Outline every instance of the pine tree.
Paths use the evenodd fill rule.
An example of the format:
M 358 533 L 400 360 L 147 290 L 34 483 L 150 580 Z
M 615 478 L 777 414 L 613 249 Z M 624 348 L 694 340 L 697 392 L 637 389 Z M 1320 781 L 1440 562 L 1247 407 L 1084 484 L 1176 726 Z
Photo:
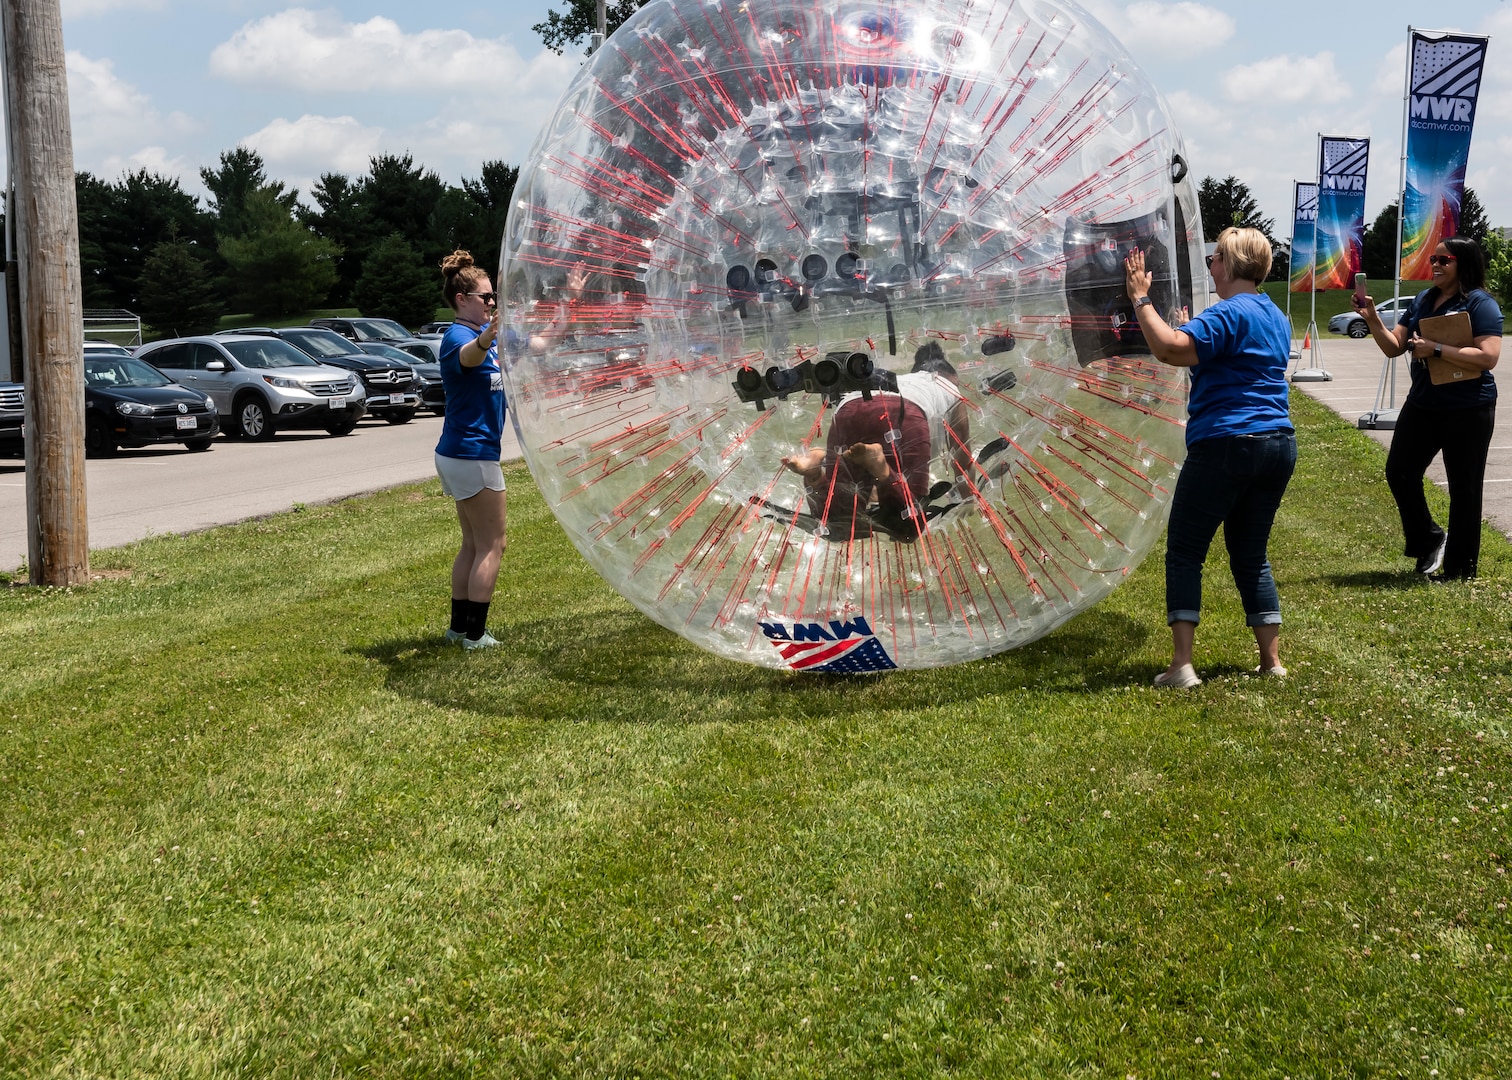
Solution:
M 182 336 L 213 332 L 222 312 L 222 300 L 213 286 L 213 273 L 195 245 L 175 238 L 156 245 L 144 263 L 138 282 L 137 314 L 159 335 Z
M 353 291 L 352 300 L 364 316 L 390 318 L 412 328 L 434 319 L 441 302 L 441 275 L 427 267 L 416 250 L 396 231 L 374 245 Z
M 227 263 L 234 297 L 256 316 L 287 315 L 319 306 L 337 280 L 336 260 L 341 250 L 333 243 L 316 235 L 294 218 L 276 190 L 264 187 L 246 199 L 247 226 L 244 237 L 222 237 L 218 250 Z
M 1252 228 L 1259 230 L 1275 247 L 1274 219 L 1262 217 L 1256 200 L 1247 185 L 1231 174 L 1220 181 L 1206 176 L 1199 186 L 1198 195 L 1206 242 L 1215 242 L 1222 231 L 1229 227 Z
M 1461 200 L 1458 235 L 1475 241 L 1479 244 L 1484 244 L 1485 239 L 1490 230 L 1490 224 L 1478 197 L 1472 188 L 1466 187 Z

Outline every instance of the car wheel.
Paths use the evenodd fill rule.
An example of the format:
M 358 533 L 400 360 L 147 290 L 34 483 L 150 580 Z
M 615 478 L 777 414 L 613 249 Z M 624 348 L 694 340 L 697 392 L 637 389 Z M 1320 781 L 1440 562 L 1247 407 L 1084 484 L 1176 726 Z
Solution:
M 271 439 L 276 432 L 275 424 L 264 399 L 254 394 L 249 394 L 237 400 L 233 414 L 233 427 L 239 437 L 260 441 Z
M 1362 339 L 1368 336 L 1369 332 L 1364 320 L 1354 320 L 1348 326 L 1347 333 L 1350 338 L 1357 339 Z
M 116 456 L 117 444 L 111 432 L 103 421 L 95 421 L 90 423 L 86 431 L 86 457 L 104 458 Z
M 343 436 L 351 434 L 355 430 L 358 421 L 357 418 L 350 418 L 326 426 L 328 433 L 334 436 Z
M 208 437 L 186 440 L 184 444 L 186 449 L 192 452 L 201 452 L 209 450 L 212 444 L 212 439 Z
M 386 413 L 383 417 L 389 424 L 398 425 L 410 422 L 416 414 L 417 410 L 414 408 L 407 408 Z

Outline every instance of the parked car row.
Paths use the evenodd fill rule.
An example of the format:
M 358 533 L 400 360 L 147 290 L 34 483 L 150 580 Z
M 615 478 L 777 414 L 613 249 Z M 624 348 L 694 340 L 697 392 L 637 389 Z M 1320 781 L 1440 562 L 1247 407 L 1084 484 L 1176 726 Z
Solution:
M 1350 310 L 1336 315 L 1329 319 L 1327 326 L 1329 333 L 1346 334 L 1353 339 L 1362 339 L 1370 335 L 1364 318 L 1354 311 Z M 1410 296 L 1381 301 L 1375 307 L 1386 329 L 1390 330 L 1396 326 L 1399 317 L 1407 308 L 1414 299 Z
M 414 337 L 390 319 L 315 319 L 320 325 L 290 328 L 248 328 L 151 342 L 132 351 L 106 342 L 84 343 L 86 450 L 93 456 L 109 456 L 118 448 L 177 441 L 194 451 L 207 450 L 218 432 L 233 438 L 270 439 L 282 428 L 322 428 L 334 435 L 346 435 L 369 413 L 392 424 L 408 423 L 422 407 L 441 415 L 446 405 L 438 367 L 439 337 Z M 20 450 L 24 439 L 24 387 L 0 382 L 0 454 Z

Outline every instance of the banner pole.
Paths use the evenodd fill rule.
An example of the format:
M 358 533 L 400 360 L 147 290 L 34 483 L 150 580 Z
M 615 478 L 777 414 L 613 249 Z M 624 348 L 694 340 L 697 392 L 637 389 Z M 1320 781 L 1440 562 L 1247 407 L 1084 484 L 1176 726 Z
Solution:
M 1321 218 L 1322 182 L 1322 151 L 1323 137 L 1320 131 L 1318 135 L 1318 157 L 1317 190 L 1319 201 L 1319 209 L 1314 218 L 1309 289 L 1311 300 L 1310 316 L 1304 340 L 1308 343 L 1308 367 L 1292 372 L 1290 378 L 1292 383 L 1332 381 L 1333 376 L 1321 365 L 1316 316 L 1316 296 L 1317 240 Z
M 1291 284 L 1291 265 L 1295 258 L 1296 234 L 1295 228 L 1297 212 L 1299 182 L 1293 181 L 1292 215 L 1293 223 L 1288 251 L 1288 256 L 1286 296 L 1286 315 L 1289 333 L 1294 329 L 1291 320 L 1292 289 Z M 1295 351 L 1288 357 L 1292 360 L 1300 360 L 1300 351 Z M 1293 364 L 1293 371 L 1297 366 Z
M 1402 247 L 1405 213 L 1405 181 L 1410 111 L 1410 98 L 1415 28 L 1409 24 L 1407 50 L 1404 75 L 1403 115 L 1399 169 L 1398 212 L 1394 258 L 1393 311 L 1397 320 L 1401 318 L 1401 285 Z M 1394 430 L 1399 411 L 1395 404 L 1396 374 L 1396 356 L 1389 356 L 1384 359 L 1373 409 L 1359 418 L 1358 425 L 1361 429 Z M 1382 410 L 1382 395 L 1388 395 L 1388 409 Z

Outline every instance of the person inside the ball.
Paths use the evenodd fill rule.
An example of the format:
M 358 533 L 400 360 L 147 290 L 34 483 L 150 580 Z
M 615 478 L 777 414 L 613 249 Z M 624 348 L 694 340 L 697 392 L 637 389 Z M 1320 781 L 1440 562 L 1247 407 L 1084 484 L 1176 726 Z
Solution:
M 923 530 L 931 487 L 930 465 L 937 453 L 948 452 L 955 478 L 965 477 L 970 466 L 969 418 L 956 371 L 936 340 L 919 347 L 910 373 L 896 376 L 896 389 L 846 394 L 835 410 L 824 448 L 814 448 L 783 457 L 783 464 L 803 479 L 809 512 L 822 522 L 833 523 L 868 518 L 889 532 L 911 540 Z

